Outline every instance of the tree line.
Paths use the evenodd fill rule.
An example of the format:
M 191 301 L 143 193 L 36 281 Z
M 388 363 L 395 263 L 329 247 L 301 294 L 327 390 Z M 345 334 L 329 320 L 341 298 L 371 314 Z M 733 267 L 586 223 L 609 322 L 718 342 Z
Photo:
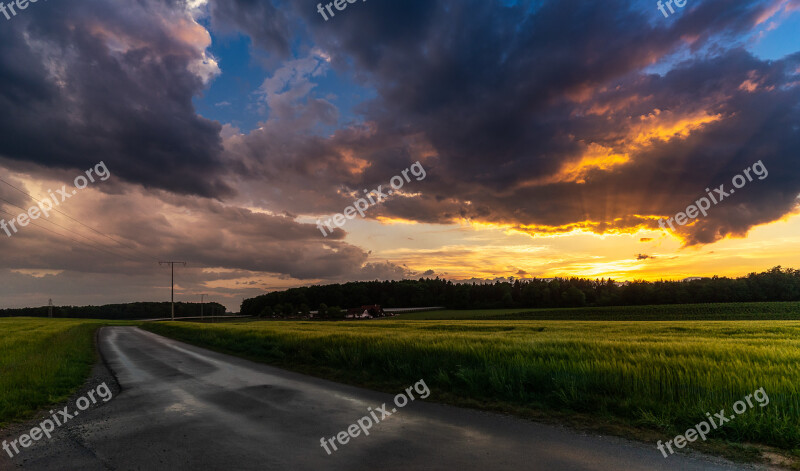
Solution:
M 171 318 L 171 302 L 138 302 L 137 303 L 102 305 L 104 306 L 53 306 L 53 318 L 107 319 L 112 320 L 130 320 L 154 318 Z M 49 306 L 12 309 L 0 309 L 0 317 L 49 317 Z M 175 317 L 199 317 L 201 313 L 201 303 L 175 303 Z M 207 316 L 214 315 L 224 315 L 226 311 L 225 307 L 218 303 L 211 302 L 202 304 L 202 313 Z
M 546 279 L 514 279 L 489 283 L 461 283 L 440 279 L 422 278 L 418 280 L 353 282 L 341 284 L 318 285 L 273 292 L 243 300 L 240 314 L 258 316 L 289 316 L 305 313 L 322 305 L 336 307 L 336 316 L 342 315 L 339 306 L 345 308 L 378 303 L 385 307 L 414 307 L 443 306 L 449 309 L 546 308 L 597 306 L 784 301 L 800 301 L 800 270 L 777 266 L 767 271 L 736 278 L 715 276 L 691 281 L 635 281 L 628 283 L 618 283 L 611 279 L 564 278 Z

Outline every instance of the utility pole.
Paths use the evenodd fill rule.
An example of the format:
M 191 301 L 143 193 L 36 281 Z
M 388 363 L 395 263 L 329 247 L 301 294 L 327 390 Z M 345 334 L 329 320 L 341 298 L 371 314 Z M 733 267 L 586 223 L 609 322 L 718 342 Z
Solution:
M 173 321 L 175 320 L 174 305 L 174 264 L 181 264 L 185 267 L 187 262 L 171 261 L 159 261 L 159 265 L 169 264 L 171 267 L 171 275 L 172 279 L 171 290 L 171 317 Z
M 203 299 L 205 296 L 209 296 L 206 294 L 201 294 L 201 323 L 204 319 L 203 312 Z M 213 318 L 213 314 L 212 312 L 212 316 Z
M 48 317 L 51 318 L 53 317 L 53 304 L 52 299 L 49 299 L 48 308 Z

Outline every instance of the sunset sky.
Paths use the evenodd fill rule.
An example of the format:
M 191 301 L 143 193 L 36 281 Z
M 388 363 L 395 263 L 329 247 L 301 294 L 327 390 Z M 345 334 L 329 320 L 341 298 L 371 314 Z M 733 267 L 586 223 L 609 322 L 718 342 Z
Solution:
M 653 0 L 570 1 L 374 0 L 352 3 L 325 22 L 314 1 L 244 0 L 85 0 L 35 3 L 8 20 L 0 15 L 0 179 L 0 217 L 8 221 L 35 203 L 25 192 L 41 198 L 103 161 L 113 177 L 90 184 L 58 207 L 71 218 L 57 213 L 8 237 L 0 231 L 0 307 L 72 305 L 169 300 L 169 270 L 157 260 L 186 260 L 187 268 L 176 267 L 176 301 L 199 301 L 200 292 L 236 311 L 243 298 L 286 287 L 357 280 L 445 277 L 452 280 L 576 276 L 655 280 L 714 275 L 739 276 L 781 265 L 800 269 L 800 0 L 691 0 L 666 19 Z M 327 238 L 318 230 L 316 220 L 329 218 L 418 161 L 427 173 Z M 673 217 L 701 198 L 760 161 L 768 171 L 677 231 L 659 229 L 658 219 Z

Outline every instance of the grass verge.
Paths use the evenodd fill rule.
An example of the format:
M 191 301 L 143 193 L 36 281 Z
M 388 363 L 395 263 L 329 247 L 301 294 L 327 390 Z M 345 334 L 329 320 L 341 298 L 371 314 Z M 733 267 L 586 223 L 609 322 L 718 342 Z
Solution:
M 101 326 L 109 323 L 104 321 L 60 319 L 22 318 L 0 318 L 0 332 L 4 333 L 0 339 L 0 429 L 11 423 L 29 419 L 41 410 L 65 400 L 86 381 L 97 358 L 94 341 L 94 332 Z

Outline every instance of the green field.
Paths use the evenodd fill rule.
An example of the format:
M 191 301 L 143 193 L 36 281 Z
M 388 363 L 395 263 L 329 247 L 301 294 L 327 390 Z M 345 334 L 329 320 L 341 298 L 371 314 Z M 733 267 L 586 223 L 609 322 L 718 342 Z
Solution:
M 763 386 L 771 401 L 767 407 L 751 409 L 712 434 L 710 438 L 738 443 L 752 442 L 788 449 L 800 449 L 800 321 L 615 322 L 611 323 L 563 321 L 418 321 L 394 320 L 382 322 L 320 323 L 306 322 L 256 322 L 215 325 L 158 323 L 145 325 L 148 330 L 184 341 L 345 382 L 393 391 L 422 378 L 433 389 L 432 400 L 521 413 L 546 411 L 587 416 L 661 433 L 666 440 L 723 408 L 730 411 L 733 403 Z
M 95 351 L 93 335 L 96 329 L 107 322 L 80 320 L 17 318 L 0 318 L 0 415 L 0 428 L 12 421 L 29 419 L 39 411 L 66 399 L 86 381 L 97 358 Z
M 539 309 L 499 309 L 477 310 L 443 310 L 401 314 L 398 318 L 409 320 L 459 320 L 463 319 L 476 320 L 484 319 L 499 320 L 595 320 L 630 321 L 640 320 L 653 321 L 676 320 L 800 320 L 800 302 L 762 302 L 758 303 L 727 303 L 633 306 L 593 307 L 579 308 Z

